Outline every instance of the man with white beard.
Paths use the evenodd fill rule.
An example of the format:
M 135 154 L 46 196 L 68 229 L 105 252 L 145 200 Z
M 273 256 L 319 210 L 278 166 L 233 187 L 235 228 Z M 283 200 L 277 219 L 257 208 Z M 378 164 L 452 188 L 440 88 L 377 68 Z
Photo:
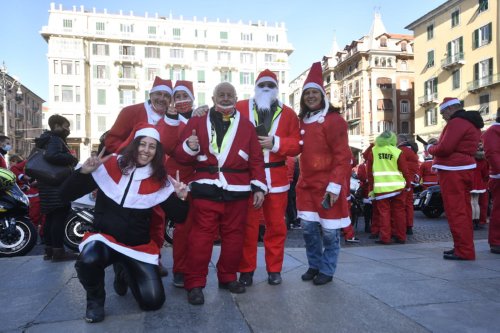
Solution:
M 253 274 L 256 268 L 256 262 L 258 235 L 260 221 L 263 217 L 266 229 L 264 239 L 266 267 L 268 274 L 268 284 L 277 285 L 282 282 L 281 273 L 287 229 L 284 219 L 287 203 L 287 196 L 290 185 L 287 175 L 287 167 L 285 163 L 287 156 L 297 156 L 300 151 L 300 138 L 298 117 L 292 109 L 278 100 L 278 81 L 276 75 L 271 71 L 267 69 L 259 74 L 255 83 L 255 98 L 247 100 L 240 101 L 235 105 L 241 115 L 247 117 L 256 128 L 260 145 L 263 149 L 266 179 L 269 192 L 265 197 L 262 208 L 258 210 L 253 207 L 251 197 L 249 203 L 245 240 L 242 259 L 239 266 L 240 276 L 239 281 L 248 287 L 253 284 Z

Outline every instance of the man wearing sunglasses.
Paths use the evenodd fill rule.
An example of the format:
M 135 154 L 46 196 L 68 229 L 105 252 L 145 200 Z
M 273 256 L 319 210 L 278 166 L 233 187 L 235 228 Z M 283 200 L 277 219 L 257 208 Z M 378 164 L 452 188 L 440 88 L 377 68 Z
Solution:
M 287 196 L 290 185 L 287 175 L 287 168 L 285 163 L 287 156 L 297 156 L 300 151 L 299 140 L 300 142 L 299 123 L 296 113 L 278 99 L 278 80 L 275 73 L 267 69 L 259 74 L 255 83 L 255 96 L 251 99 L 240 101 L 235 105 L 242 116 L 247 117 L 256 128 L 259 142 L 263 150 L 265 166 L 266 179 L 269 192 L 266 196 L 261 210 L 254 209 L 250 199 L 247 222 L 243 257 L 240 263 L 240 276 L 239 281 L 249 287 L 253 282 L 253 274 L 256 268 L 256 260 L 259 223 L 263 216 L 266 228 L 264 239 L 266 268 L 268 273 L 268 284 L 277 285 L 282 282 L 281 273 L 287 229 L 284 219 L 287 203 Z

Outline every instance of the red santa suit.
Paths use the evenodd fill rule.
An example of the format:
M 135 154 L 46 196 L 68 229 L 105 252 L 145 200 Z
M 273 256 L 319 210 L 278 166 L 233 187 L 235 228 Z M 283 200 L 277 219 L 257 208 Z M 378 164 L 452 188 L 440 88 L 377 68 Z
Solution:
M 414 152 L 410 146 L 406 145 L 401 145 L 397 147 L 400 148 L 402 152 L 403 157 L 405 158 L 408 171 L 411 181 L 412 185 L 418 185 L 418 180 L 419 176 L 418 174 L 419 168 L 419 164 L 418 155 Z M 414 217 L 413 194 L 413 186 L 410 186 L 406 194 L 405 210 L 406 214 L 406 224 L 407 228 L 412 228 L 414 223 Z
M 473 236 L 471 199 L 470 192 L 473 186 L 473 176 L 476 165 L 474 157 L 477 149 L 481 134 L 479 126 L 464 118 L 467 112 L 459 109 L 447 123 L 440 136 L 439 142 L 435 145 L 429 145 L 427 149 L 430 154 L 434 156 L 433 168 L 438 169 L 438 174 L 445 211 L 454 241 L 454 253 L 457 257 L 468 260 L 475 260 L 475 254 Z
M 8 169 L 7 163 L 3 154 L 1 152 L 0 155 L 0 168 L 3 168 Z
M 437 170 L 432 167 L 433 163 L 433 160 L 431 156 L 430 158 L 426 158 L 419 168 L 419 174 L 421 181 L 422 187 L 424 190 L 431 186 L 438 185 L 438 179 Z
M 247 203 L 253 185 L 265 192 L 267 190 L 262 151 L 253 125 L 236 111 L 230 119 L 230 124 L 223 137 L 216 138 L 220 133 L 211 121 L 211 117 L 220 116 L 213 108 L 205 116 L 192 118 L 187 124 L 181 136 L 181 142 L 175 150 L 175 159 L 181 163 L 192 163 L 196 171 L 190 184 L 192 200 L 190 211 L 193 226 L 189 235 L 189 248 L 184 283 L 185 289 L 190 290 L 197 287 L 204 287 L 213 246 L 214 234 L 219 231 L 222 243 L 221 253 L 217 265 L 217 274 L 220 284 L 235 281 L 242 254 L 248 207 Z M 187 145 L 187 140 L 195 129 L 199 142 L 199 151 L 192 151 Z M 221 141 L 220 148 L 217 144 Z
M 493 253 L 500 253 L 500 123 L 495 121 L 482 136 L 484 152 L 489 165 L 489 184 L 488 184 L 493 203 L 490 218 L 488 237 L 488 241 Z M 497 250 L 493 249 L 494 246 Z
M 265 174 L 267 186 L 269 190 L 260 212 L 253 207 L 253 201 L 250 197 L 247 219 L 245 241 L 242 260 L 239 268 L 239 272 L 252 272 L 256 270 L 259 217 L 263 212 L 266 229 L 264 240 L 266 268 L 268 272 L 281 272 L 284 255 L 284 247 L 287 231 L 284 219 L 287 203 L 287 196 L 290 185 L 287 172 L 286 160 L 287 156 L 296 156 L 300 151 L 299 142 L 300 138 L 298 117 L 291 108 L 279 102 L 275 111 L 269 135 L 274 138 L 274 145 L 271 150 L 263 148 Z M 250 120 L 256 127 L 258 123 L 258 118 L 254 100 L 250 99 L 237 102 L 236 107 L 242 116 Z
M 345 182 L 351 171 L 351 152 L 348 145 L 347 124 L 343 118 L 336 112 L 327 113 L 323 111 L 301 121 L 301 130 L 303 150 L 300 156 L 300 174 L 296 189 L 298 217 L 308 221 L 319 222 L 324 229 L 339 229 L 350 225 L 349 210 L 347 199 L 349 192 L 349 187 Z M 326 191 L 338 194 L 338 201 L 329 209 L 322 208 L 322 203 Z

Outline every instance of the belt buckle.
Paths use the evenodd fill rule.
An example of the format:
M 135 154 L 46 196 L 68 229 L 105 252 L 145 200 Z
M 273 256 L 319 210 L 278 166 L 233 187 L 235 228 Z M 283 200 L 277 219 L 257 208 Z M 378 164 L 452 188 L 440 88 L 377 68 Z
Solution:
M 219 167 L 217 166 L 210 166 L 208 167 L 209 171 L 210 174 L 214 174 L 219 172 Z

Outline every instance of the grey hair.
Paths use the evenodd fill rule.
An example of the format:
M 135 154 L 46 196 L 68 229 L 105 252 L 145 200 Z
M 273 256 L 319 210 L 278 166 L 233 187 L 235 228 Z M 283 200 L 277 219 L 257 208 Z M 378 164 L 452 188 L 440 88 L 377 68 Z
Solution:
M 235 97 L 237 96 L 236 90 L 234 86 L 229 82 L 222 82 L 218 84 L 217 84 L 214 89 L 213 92 L 213 96 L 216 96 L 220 88 L 227 86 L 231 87 L 231 88 L 234 93 Z

